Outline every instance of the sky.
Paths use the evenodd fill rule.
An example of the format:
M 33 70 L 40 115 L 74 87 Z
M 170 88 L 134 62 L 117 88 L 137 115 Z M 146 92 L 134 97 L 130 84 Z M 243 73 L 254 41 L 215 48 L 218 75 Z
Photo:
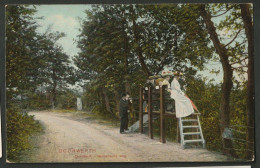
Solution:
M 40 33 L 44 33 L 50 25 L 51 27 L 51 31 L 55 31 L 64 32 L 66 35 L 66 37 L 59 40 L 58 42 L 64 49 L 64 50 L 70 57 L 71 58 L 76 55 L 79 50 L 76 45 L 75 41 L 80 32 L 79 30 L 80 26 L 80 19 L 86 19 L 86 14 L 83 12 L 87 9 L 91 9 L 91 5 L 38 5 L 36 6 L 37 12 L 35 15 L 35 19 L 37 17 L 43 17 L 43 19 L 38 19 L 37 22 L 39 25 L 39 27 L 37 31 Z M 221 82 L 223 78 L 222 71 L 221 65 L 220 62 L 211 62 L 205 66 L 210 70 L 208 70 L 202 71 L 197 73 L 200 74 L 210 79 L 215 79 L 216 83 L 217 83 Z M 221 71 L 218 75 L 212 74 L 208 72 L 213 69 Z
M 40 5 L 38 6 L 37 7 L 37 14 L 36 12 L 35 17 L 43 17 L 43 19 L 39 19 L 37 22 L 39 25 L 38 31 L 41 33 L 45 32 L 50 25 L 51 27 L 51 31 L 55 31 L 64 32 L 66 35 L 66 37 L 59 40 L 58 42 L 63 46 L 64 50 L 68 55 L 72 56 L 76 55 L 79 50 L 77 49 L 75 41 L 77 39 L 77 35 L 79 34 L 80 23 L 80 19 L 84 19 L 87 15 L 83 12 L 87 9 L 90 9 L 90 5 Z

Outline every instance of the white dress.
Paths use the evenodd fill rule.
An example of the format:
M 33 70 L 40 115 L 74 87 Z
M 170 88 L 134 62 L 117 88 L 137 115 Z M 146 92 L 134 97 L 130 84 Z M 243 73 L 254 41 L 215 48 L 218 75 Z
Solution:
M 179 118 L 188 116 L 193 113 L 194 113 L 194 109 L 193 108 L 190 100 L 186 97 L 185 98 L 184 92 L 181 91 L 179 82 L 174 78 L 174 79 L 171 84 L 171 99 L 172 97 L 175 101 L 176 117 L 177 118 Z

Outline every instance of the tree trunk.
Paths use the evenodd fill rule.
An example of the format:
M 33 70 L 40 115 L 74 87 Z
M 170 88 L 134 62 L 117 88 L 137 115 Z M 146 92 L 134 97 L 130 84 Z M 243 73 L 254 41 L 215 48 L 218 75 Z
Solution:
M 125 88 L 126 92 L 129 92 L 130 94 L 130 87 L 129 80 L 129 76 L 128 63 L 129 65 L 128 60 L 128 55 L 129 51 L 128 38 L 127 34 L 124 30 L 124 55 L 125 71 L 125 77 L 124 75 L 125 83 Z M 124 26 L 123 24 L 123 27 L 122 25 L 123 29 L 125 29 Z
M 52 109 L 55 109 L 56 105 L 56 96 L 57 82 L 56 72 L 54 67 L 52 67 L 52 78 L 53 82 L 52 93 Z
M 106 110 L 111 113 L 112 113 L 110 108 L 109 99 L 106 92 L 104 88 L 102 88 L 102 90 L 105 102 Z
M 253 25 L 251 15 L 249 9 L 249 4 L 240 4 L 241 12 L 242 17 L 244 24 L 246 35 L 248 42 L 248 70 L 247 95 L 247 124 L 248 128 L 247 133 L 247 141 L 252 142 L 254 142 L 254 120 L 255 116 L 254 111 L 255 113 L 254 104 L 254 54 L 253 35 Z M 250 160 L 252 160 L 254 155 L 254 145 L 251 143 L 247 143 L 247 149 L 251 150 L 253 151 L 247 151 L 246 154 L 246 158 Z
M 205 5 L 200 5 L 200 14 L 204 20 L 211 39 L 213 43 L 217 53 L 220 57 L 220 60 L 222 64 L 224 74 L 223 77 L 222 91 L 220 109 L 220 116 L 221 134 L 223 134 L 225 128 L 228 128 L 230 124 L 230 105 L 229 107 L 230 100 L 230 96 L 231 90 L 233 86 L 233 80 L 232 82 L 233 72 L 231 66 L 228 59 L 227 51 L 224 47 L 224 45 L 220 43 L 218 36 L 216 32 L 216 28 L 211 20 L 211 16 L 207 13 L 205 9 Z M 223 138 L 223 149 L 224 153 L 229 154 L 235 157 L 236 155 L 234 148 L 233 150 L 232 140 Z
M 54 85 L 52 89 L 52 101 L 51 99 L 52 103 L 52 109 L 55 109 L 56 105 L 56 89 L 57 85 L 55 81 L 54 84 Z
M 126 32 L 124 30 L 124 47 L 125 51 L 124 49 L 125 66 L 125 91 L 129 93 L 131 96 L 131 86 L 129 82 L 129 72 L 128 65 L 129 67 L 128 63 L 129 64 L 128 60 L 129 46 L 129 42 L 128 37 Z M 133 105 L 132 103 L 129 107 L 130 113 L 131 119 L 132 117 L 132 122 L 136 121 L 135 120 L 135 114 L 133 109 L 134 109 Z M 128 128 L 128 123 L 126 128 L 127 130 Z M 123 24 L 123 29 L 125 29 Z M 138 46 L 138 52 L 139 50 L 140 46 L 139 48 Z M 142 54 L 139 55 L 142 57 Z M 136 42 L 138 43 L 138 39 Z M 145 64 L 144 64 L 146 68 L 147 68 Z M 142 61 L 143 63 L 145 62 L 143 61 Z M 147 71 L 149 70 L 147 69 L 146 69 Z
M 140 42 L 140 38 L 137 24 L 136 23 L 135 19 L 132 20 L 133 25 L 134 39 L 135 44 L 136 42 L 137 48 L 137 52 L 138 58 L 144 72 L 149 76 L 151 75 L 151 74 L 148 69 L 148 68 L 145 63 L 144 60 L 142 53 L 142 49 L 139 42 Z
M 119 107 L 120 96 L 117 90 L 114 91 L 115 96 L 116 108 L 116 109 L 118 113 L 118 117 L 119 117 L 120 105 Z

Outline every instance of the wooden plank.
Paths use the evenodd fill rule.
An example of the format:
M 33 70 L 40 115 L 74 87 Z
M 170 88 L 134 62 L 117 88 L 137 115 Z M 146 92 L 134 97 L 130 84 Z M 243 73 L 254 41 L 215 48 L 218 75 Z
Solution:
M 157 94 L 158 96 L 160 93 L 160 91 L 158 90 L 154 90 L 152 94 L 155 95 Z
M 170 102 L 174 101 L 174 99 L 170 99 L 169 97 L 169 99 L 165 98 L 165 102 Z M 153 101 L 160 101 L 160 98 L 154 98 Z M 143 99 L 144 101 L 148 101 L 148 99 Z
M 171 118 L 176 119 L 176 115 L 173 113 L 165 113 L 164 116 L 168 118 Z
M 169 115 L 176 116 L 176 113 L 174 112 L 167 112 L 166 110 L 165 115 Z
M 168 112 L 166 110 L 164 115 L 167 116 L 176 116 L 176 113 L 174 112 Z M 157 113 L 160 114 L 160 111 L 153 111 L 153 113 Z M 165 102 L 165 101 L 164 100 L 164 102 Z
M 143 88 L 140 88 L 139 95 L 139 132 L 142 133 L 143 133 Z
M 161 88 L 160 86 L 160 142 L 162 143 L 166 143 L 165 134 L 165 115 L 164 100 L 165 88 L 164 84 Z
M 148 90 L 148 121 L 149 131 L 148 133 L 150 138 L 153 139 L 153 134 L 152 119 L 152 87 L 149 87 Z
M 180 130 L 179 124 L 179 120 L 177 118 L 177 122 L 176 131 L 177 132 L 176 139 L 177 142 L 180 142 L 180 132 L 179 128 Z

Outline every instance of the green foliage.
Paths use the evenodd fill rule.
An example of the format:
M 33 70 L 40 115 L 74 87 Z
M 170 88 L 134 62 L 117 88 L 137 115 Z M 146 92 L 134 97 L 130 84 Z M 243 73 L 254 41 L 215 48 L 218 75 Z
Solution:
M 37 56 L 38 52 L 34 49 L 37 48 L 37 40 L 34 38 L 37 36 L 36 31 L 36 27 L 35 23 L 32 19 L 31 15 L 36 12 L 34 9 L 29 9 L 24 6 L 14 5 L 8 5 L 6 8 L 6 38 L 7 36 L 6 43 L 6 76 L 7 98 L 9 99 L 19 94 L 21 90 L 26 89 L 32 89 L 30 84 L 31 76 L 29 75 L 31 71 L 37 70 L 36 64 L 32 63 Z
M 22 110 L 12 105 L 9 105 L 7 109 L 7 159 L 11 160 L 15 160 L 18 159 L 22 151 L 26 150 L 31 148 L 31 145 L 29 143 L 29 137 L 34 134 L 42 131 L 43 129 L 41 125 L 40 125 L 38 121 L 35 121 L 33 116 L 29 116 L 27 113 L 23 113 L 21 112 Z
M 26 108 L 32 110 L 42 110 L 49 109 L 51 106 L 51 102 L 49 98 L 44 94 L 42 93 L 37 92 L 35 93 L 29 93 L 27 98 L 29 98 L 25 101 L 20 102 L 22 103 L 27 106 L 26 107 Z
M 56 104 L 56 91 L 61 90 L 69 84 L 75 84 L 75 78 L 74 74 L 75 70 L 71 65 L 68 55 L 63 50 L 61 46 L 57 45 L 57 40 L 65 36 L 65 33 L 55 32 L 47 32 L 44 34 L 40 34 L 36 32 L 37 26 L 35 21 L 32 17 L 36 10 L 23 5 L 8 5 L 6 9 L 6 67 L 7 99 L 10 100 L 18 96 L 27 96 L 38 100 L 42 97 L 36 97 L 37 95 L 42 96 L 38 94 L 38 91 L 47 93 L 51 93 L 51 100 Z M 36 102 L 27 104 L 33 106 L 28 108 L 38 107 L 39 105 L 34 106 Z M 50 107 L 47 102 L 46 102 L 46 108 Z
M 219 112 L 221 96 L 221 90 L 220 85 L 215 85 L 211 83 L 206 83 L 205 79 L 200 79 L 202 78 L 198 77 L 191 80 L 187 81 L 187 84 L 186 89 L 187 87 L 186 93 L 193 102 L 194 102 L 201 114 L 200 118 L 203 132 L 205 140 L 206 140 L 206 145 L 208 149 L 216 151 L 221 151 L 222 147 L 222 142 L 220 132 L 219 120 L 220 120 L 219 116 Z
M 121 92 L 129 91 L 133 97 L 138 97 L 139 91 L 139 87 L 144 85 L 147 79 L 147 72 L 144 71 L 144 66 L 146 66 L 151 74 L 159 74 L 167 65 L 175 70 L 181 70 L 190 75 L 197 74 L 194 68 L 203 69 L 204 64 L 212 55 L 212 49 L 207 47 L 209 40 L 205 27 L 195 10 L 197 6 L 187 5 L 182 6 L 176 5 L 93 5 L 91 10 L 86 11 L 87 19 L 82 22 L 81 34 L 79 36 L 78 46 L 80 50 L 79 55 L 75 57 L 74 62 L 79 69 L 79 79 L 88 80 L 84 87 L 85 91 L 83 98 L 84 108 L 90 109 L 98 104 L 103 103 L 108 104 L 115 114 Z M 137 115 L 134 111 L 131 115 L 134 121 Z M 104 100 L 104 91 L 109 100 Z M 135 106 L 139 102 L 133 102 Z M 145 65 L 142 64 L 142 59 Z
M 37 109 L 43 110 L 51 107 L 52 102 L 56 102 L 56 93 L 62 90 L 68 83 L 72 84 L 75 82 L 74 69 L 71 65 L 68 55 L 63 50 L 56 42 L 59 39 L 65 36 L 65 34 L 57 32 L 51 33 L 47 31 L 45 34 L 39 34 L 36 30 L 38 26 L 32 16 L 37 10 L 24 5 L 7 5 L 6 10 L 6 83 L 7 105 L 7 149 L 8 159 L 15 160 L 21 152 L 31 147 L 28 140 L 31 135 L 42 130 L 41 129 L 40 124 L 27 114 L 22 112 L 26 110 Z M 68 93 L 66 96 L 61 96 L 59 101 L 64 101 L 61 107 L 68 108 L 75 107 L 76 100 L 72 98 L 72 95 Z
M 215 25 L 220 41 L 223 45 L 227 51 L 227 54 L 229 58 L 229 61 L 232 66 L 234 73 L 237 73 L 241 81 L 247 81 L 244 76 L 246 72 L 247 66 L 247 61 L 248 55 L 247 51 L 248 43 L 245 32 L 244 31 L 244 26 L 241 14 L 241 10 L 239 4 L 226 3 L 224 4 L 220 3 L 218 4 L 208 4 L 207 7 L 207 12 L 209 12 L 212 16 L 213 20 L 215 21 Z M 250 12 L 252 16 L 251 17 L 253 18 L 252 6 L 250 4 Z
M 77 98 L 74 92 L 70 90 L 67 90 L 65 91 L 61 93 L 60 92 L 57 98 L 57 108 L 62 109 L 77 109 Z
M 254 150 L 253 148 L 249 149 L 247 148 L 246 143 L 251 143 L 252 146 L 252 142 L 247 142 L 246 135 L 247 131 L 247 127 L 245 127 L 247 124 L 246 101 L 246 88 L 244 84 L 240 85 L 237 85 L 231 94 L 231 120 L 231 128 L 233 132 L 233 139 L 234 137 L 233 143 L 234 147 L 236 150 L 236 152 L 240 159 L 246 159 L 246 151 L 249 150 Z M 255 128 L 250 128 L 253 129 Z
M 40 124 L 27 114 L 22 112 L 22 111 L 18 106 L 24 108 L 31 103 L 26 100 L 28 92 L 36 89 L 36 87 L 33 83 L 32 72 L 36 72 L 39 67 L 39 65 L 34 61 L 39 55 L 36 29 L 37 27 L 34 20 L 32 19 L 32 15 L 37 11 L 34 9 L 30 9 L 25 6 L 21 5 L 8 5 L 6 8 L 6 73 L 7 111 L 7 158 L 11 160 L 15 160 L 23 150 L 30 148 L 29 140 L 29 136 L 33 134 L 42 130 Z M 16 104 L 19 102 L 18 94 L 21 99 L 20 103 Z
M 99 104 L 101 105 L 95 105 L 91 112 L 97 116 L 95 117 L 102 119 L 117 123 L 119 123 L 119 121 L 118 116 L 117 118 L 114 114 L 108 113 L 105 109 L 105 108 L 103 104 Z
M 147 74 L 157 75 L 165 68 L 176 71 L 181 71 L 185 73 L 185 80 L 180 81 L 187 94 L 197 106 L 201 113 L 201 122 L 206 143 L 208 149 L 216 151 L 222 151 L 222 139 L 220 134 L 219 115 L 221 88 L 221 83 L 215 84 L 200 76 L 196 76 L 197 71 L 203 71 L 205 63 L 212 60 L 219 61 L 214 54 L 210 43 L 209 36 L 202 18 L 198 14 L 198 4 L 173 4 L 171 5 L 93 5 L 91 10 L 86 11 L 87 19 L 83 21 L 78 43 L 79 53 L 73 60 L 78 69 L 76 71 L 72 66 L 69 57 L 57 43 L 57 40 L 64 37 L 64 33 L 46 31 L 45 35 L 36 33 L 36 25 L 32 17 L 36 10 L 22 5 L 8 5 L 6 9 L 6 55 L 7 109 L 8 158 L 13 159 L 22 151 L 29 148 L 28 137 L 34 133 L 41 130 L 39 124 L 26 114 L 22 114 L 17 106 L 24 109 L 43 109 L 50 108 L 52 104 L 61 109 L 76 109 L 76 94 L 72 91 L 64 88 L 70 84 L 74 84 L 76 80 L 83 82 L 84 92 L 82 97 L 83 109 L 91 111 L 95 114 L 112 121 L 118 123 L 117 108 L 121 93 L 129 91 L 134 98 L 138 98 L 139 94 L 139 88 L 144 85 L 148 78 Z M 226 37 L 221 37 L 225 45 L 227 40 L 231 40 L 238 32 L 240 41 L 236 40 L 227 46 L 230 63 L 235 63 L 240 60 L 239 65 L 243 65 L 241 60 L 246 59 L 245 50 L 247 46 L 245 35 L 242 30 L 241 15 L 237 4 L 212 4 L 206 6 L 213 16 L 227 10 L 227 17 L 216 26 L 219 32 L 230 32 Z M 246 89 L 244 83 L 237 82 L 231 93 L 230 104 L 231 116 L 231 125 L 246 125 Z M 166 129 L 167 139 L 176 140 L 176 119 L 166 118 Z M 134 99 L 131 116 L 130 123 L 136 120 L 139 102 Z M 236 138 L 245 139 L 245 135 L 238 133 L 246 132 L 246 128 L 235 128 L 240 132 L 235 134 Z M 234 147 L 244 150 L 246 146 L 234 141 Z M 159 134 L 159 122 L 158 119 L 155 123 L 155 133 Z M 244 75 L 244 69 L 235 68 L 239 75 Z M 238 151 L 239 158 L 243 158 L 243 151 Z
M 222 151 L 222 139 L 220 131 L 220 127 L 227 127 L 219 124 L 220 117 L 219 116 L 219 111 L 221 96 L 220 98 L 221 93 L 221 89 L 220 85 L 215 85 L 211 83 L 207 83 L 203 80 L 199 78 L 195 78 L 194 80 L 189 80 L 186 87 L 187 87 L 186 93 L 196 105 L 201 113 L 201 117 L 200 118 L 204 136 L 206 143 L 207 148 L 214 151 Z M 237 139 L 241 139 L 243 141 L 232 140 L 234 147 L 237 151 L 238 158 L 243 159 L 245 151 L 247 150 L 245 145 L 246 137 L 246 89 L 245 84 L 241 84 L 237 83 L 233 89 L 232 89 L 230 101 L 230 117 L 231 123 L 230 121 L 230 126 L 233 130 L 233 138 Z
M 194 102 L 201 114 L 200 117 L 203 133 L 206 143 L 206 147 L 208 150 L 220 152 L 222 151 L 222 140 L 220 128 L 224 126 L 219 125 L 219 111 L 221 96 L 221 86 L 209 82 L 205 82 L 205 79 L 198 77 L 189 78 L 186 84 L 186 93 L 193 102 Z M 232 140 L 234 147 L 237 151 L 238 159 L 245 159 L 246 143 L 246 89 L 245 85 L 241 85 L 237 84 L 233 89 L 231 95 L 231 103 L 230 101 L 231 108 L 231 112 L 230 116 L 231 120 L 230 127 L 233 131 L 233 140 Z M 177 129 L 177 120 L 170 118 L 166 118 L 166 138 L 171 141 L 176 141 Z M 153 122 L 154 134 L 158 136 L 160 135 L 160 123 L 159 118 Z
M 89 19 L 82 22 L 82 31 L 79 37 L 78 46 L 81 51 L 74 61 L 79 69 L 84 79 L 90 81 L 85 86 L 85 92 L 83 96 L 83 101 L 86 107 L 94 107 L 95 111 L 102 110 L 102 115 L 109 113 L 105 110 L 104 102 L 103 95 L 104 87 L 109 99 L 109 104 L 115 114 L 118 98 L 118 94 L 128 90 L 136 99 L 139 95 L 139 87 L 144 85 L 148 76 L 144 66 L 146 66 L 149 72 L 154 75 L 157 74 L 166 67 L 171 70 L 185 72 L 185 79 L 180 82 L 187 94 L 197 106 L 201 113 L 201 122 L 208 149 L 216 151 L 222 151 L 222 140 L 219 123 L 220 119 L 219 114 L 221 98 L 221 83 L 215 84 L 200 76 L 196 76 L 197 71 L 205 70 L 204 64 L 210 61 L 219 61 L 214 52 L 211 46 L 208 32 L 206 28 L 203 20 L 199 15 L 198 9 L 199 5 L 189 4 L 184 4 L 176 5 L 94 5 L 92 10 L 85 11 Z M 219 22 L 217 26 L 218 31 L 222 33 L 226 31 L 231 34 L 225 38 L 221 38 L 226 45 L 227 40 L 232 40 L 237 33 L 240 33 L 239 39 L 243 41 L 236 40 L 227 46 L 231 64 L 245 58 L 245 34 L 238 32 L 242 27 L 239 9 L 237 4 L 213 4 L 207 6 L 207 10 L 212 12 L 213 15 L 217 15 L 228 10 L 227 14 L 227 18 Z M 232 91 L 230 106 L 231 106 L 231 124 L 245 124 L 245 94 L 240 87 L 235 87 Z M 167 119 L 166 130 L 169 140 L 176 140 L 176 120 Z M 155 121 L 155 125 L 154 129 L 155 133 L 159 133 L 159 122 Z M 134 101 L 133 106 L 136 111 L 138 111 L 139 101 Z M 243 70 L 236 69 L 240 74 L 244 75 Z M 134 117 L 139 116 L 134 112 Z M 240 158 L 243 156 L 238 152 Z M 240 108 L 238 104 L 243 104 Z

